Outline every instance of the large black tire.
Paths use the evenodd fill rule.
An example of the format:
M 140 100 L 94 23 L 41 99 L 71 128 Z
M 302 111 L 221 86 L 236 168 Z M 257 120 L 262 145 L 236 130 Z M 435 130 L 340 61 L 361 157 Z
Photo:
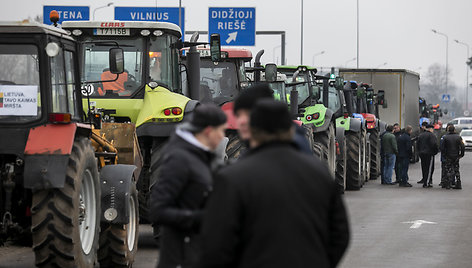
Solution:
M 102 230 L 100 234 L 100 247 L 98 252 L 98 256 L 100 267 L 108 267 L 112 268 L 117 267 L 132 267 L 137 250 L 137 243 L 139 235 L 139 214 L 138 195 L 135 182 L 133 181 L 130 185 L 129 193 L 130 192 L 128 203 L 130 213 L 129 216 L 129 223 L 125 225 L 119 224 L 102 224 L 101 228 Z
M 361 148 L 362 144 L 361 137 L 362 137 L 361 132 L 355 132 L 349 131 L 345 134 L 346 140 L 346 190 L 360 190 L 362 183 L 362 152 Z
M 364 171 L 365 175 L 364 176 L 364 182 L 366 182 L 369 180 L 370 176 L 370 164 L 371 160 L 370 156 L 371 152 L 370 140 L 370 133 L 367 133 L 366 131 L 365 141 L 365 145 L 364 150 L 365 148 L 364 158 L 365 156 Z
M 336 162 L 336 151 L 335 130 L 334 126 L 331 122 L 327 130 L 322 132 L 318 132 L 314 133 L 314 142 L 322 147 L 322 151 L 321 160 L 328 166 L 330 174 L 331 174 L 332 178 L 335 178 Z
M 33 247 L 35 255 L 35 264 L 39 267 L 61 267 L 65 268 L 80 267 L 94 267 L 96 263 L 99 238 L 100 211 L 100 186 L 96 160 L 93 149 L 88 138 L 77 138 L 74 142 L 66 173 L 66 179 L 63 188 L 37 191 L 33 193 L 32 218 Z
M 370 130 L 370 151 L 371 149 L 370 156 L 370 180 L 376 180 L 380 174 L 380 147 L 379 132 L 377 128 Z
M 340 147 L 344 149 L 342 150 L 341 151 L 341 159 L 336 161 L 336 174 L 335 179 L 337 183 L 338 187 L 340 193 L 344 193 L 346 188 L 346 174 L 347 156 L 346 139 L 345 137 L 342 141 L 338 141 Z
M 237 132 L 232 130 L 231 130 L 227 132 L 228 142 L 226 149 L 226 154 L 228 158 L 229 161 L 234 160 L 239 158 L 243 152 L 247 149 L 246 145 L 240 138 Z

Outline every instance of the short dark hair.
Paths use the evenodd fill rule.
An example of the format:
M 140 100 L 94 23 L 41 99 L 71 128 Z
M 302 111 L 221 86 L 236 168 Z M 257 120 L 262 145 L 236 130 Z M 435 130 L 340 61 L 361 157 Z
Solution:
M 413 130 L 411 129 L 413 129 L 411 125 L 407 125 L 405 128 L 405 132 L 408 133 L 411 131 Z
M 268 84 L 257 84 L 246 89 L 241 92 L 239 96 L 235 99 L 233 109 L 233 111 L 235 114 L 238 110 L 243 109 L 251 110 L 254 106 L 258 100 L 266 98 L 273 99 L 273 91 Z
M 394 122 L 393 127 L 398 126 L 399 126 L 399 123 L 395 123 Z
M 421 126 L 424 127 L 425 127 L 429 124 L 427 123 L 429 122 L 426 121 L 422 122 Z
M 207 126 L 215 127 L 220 126 L 226 123 L 227 119 L 226 114 L 222 111 L 220 107 L 212 103 L 204 103 L 206 104 L 201 104 L 196 107 L 189 117 L 189 120 L 182 124 L 183 128 L 193 133 L 198 133 L 204 130 Z
M 452 125 L 448 125 L 447 128 L 448 132 L 450 133 L 454 133 L 455 132 L 455 128 L 454 125 L 450 124 Z
M 392 132 L 394 128 L 394 126 L 393 125 L 389 125 L 386 127 L 386 131 L 388 132 Z
M 293 134 L 293 123 L 286 104 L 272 99 L 262 99 L 257 102 L 251 112 L 250 120 L 251 134 L 252 138 L 260 143 L 264 143 L 272 141 L 288 141 L 292 140 Z

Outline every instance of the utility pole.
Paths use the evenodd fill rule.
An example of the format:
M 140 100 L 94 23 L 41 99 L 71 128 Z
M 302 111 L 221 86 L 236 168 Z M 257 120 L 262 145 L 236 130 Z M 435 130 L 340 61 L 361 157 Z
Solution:
M 301 0 L 301 53 L 300 64 L 303 65 L 303 31 L 304 33 L 303 28 L 303 0 Z
M 359 69 L 359 0 L 357 0 L 357 58 L 356 56 L 357 60 L 357 69 Z
M 469 70 L 470 68 L 468 64 L 466 64 L 466 88 L 465 92 L 466 96 L 466 109 L 468 112 L 469 108 L 469 100 L 468 96 L 469 84 Z M 470 48 L 468 44 L 463 42 L 457 41 L 459 40 L 454 40 L 456 43 L 461 44 L 465 46 L 466 46 L 467 52 L 467 58 L 469 61 L 469 54 Z

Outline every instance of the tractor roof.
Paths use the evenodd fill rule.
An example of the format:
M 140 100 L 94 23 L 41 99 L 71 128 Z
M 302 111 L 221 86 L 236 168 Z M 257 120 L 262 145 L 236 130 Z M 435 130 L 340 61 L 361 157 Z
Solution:
M 221 57 L 226 58 L 234 58 L 243 59 L 244 61 L 248 61 L 252 60 L 252 52 L 249 50 L 241 48 L 225 47 L 221 47 L 221 52 L 225 55 Z M 210 49 L 207 47 L 197 47 L 197 51 L 201 51 L 200 52 L 201 57 L 210 57 Z M 190 48 L 184 48 L 185 53 L 187 53 L 189 49 Z M 201 52 L 204 51 L 204 53 Z
M 35 22 L 23 21 L 19 22 L 0 22 L 0 33 L 16 33 L 20 34 L 35 33 L 41 33 L 54 35 L 63 38 L 73 40 L 70 36 L 66 31 L 56 27 Z
M 291 69 L 296 70 L 300 67 L 304 67 L 308 70 L 316 70 L 316 68 L 314 67 L 303 65 L 279 65 L 278 64 L 277 69 Z
M 104 22 L 96 21 L 66 21 L 62 23 L 62 27 L 70 29 L 77 28 L 126 28 L 141 29 L 164 30 L 168 30 L 172 31 L 177 32 L 180 37 L 181 35 L 181 30 L 179 26 L 175 24 L 166 22 L 144 21 L 102 21 Z

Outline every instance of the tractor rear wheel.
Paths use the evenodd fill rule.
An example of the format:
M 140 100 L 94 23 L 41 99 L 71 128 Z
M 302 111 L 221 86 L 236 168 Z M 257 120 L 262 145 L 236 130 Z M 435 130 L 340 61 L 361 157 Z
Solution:
M 346 190 L 360 190 L 362 183 L 362 148 L 361 150 L 362 142 L 362 138 L 361 132 L 354 132 L 350 131 L 346 133 L 346 167 Z
M 138 195 L 134 179 L 130 186 L 129 192 L 130 194 L 128 202 L 127 202 L 129 214 L 129 223 L 124 225 L 120 224 L 102 224 L 102 230 L 100 234 L 100 247 L 98 253 L 98 258 L 100 263 L 100 267 L 131 267 L 134 261 L 135 256 L 137 252 L 137 244 L 139 233 L 139 214 Z
M 345 137 L 342 141 L 338 141 L 339 145 L 342 149 L 341 152 L 342 156 L 341 154 L 342 159 L 336 161 L 336 175 L 335 177 L 340 193 L 344 193 L 346 188 L 346 172 L 347 156 L 346 149 L 347 151 L 346 144 L 346 139 Z
M 380 149 L 379 132 L 377 128 L 370 130 L 370 151 L 371 149 L 370 158 L 370 180 L 376 180 L 380 173 Z
M 237 132 L 232 130 L 227 135 L 229 140 L 226 149 L 226 153 L 227 157 L 231 160 L 238 159 L 243 151 L 246 150 L 246 146 L 242 140 L 240 138 Z
M 335 131 L 334 127 L 332 123 L 331 123 L 326 131 L 314 133 L 314 142 L 320 145 L 322 149 L 321 160 L 327 164 L 330 173 L 333 178 L 335 177 L 336 161 L 336 150 Z
M 35 264 L 39 267 L 95 267 L 99 237 L 100 211 L 100 189 L 96 158 L 89 140 L 85 138 L 78 138 L 74 142 L 66 173 L 66 179 L 63 188 L 41 190 L 33 193 L 32 218 L 33 247 L 35 255 Z

